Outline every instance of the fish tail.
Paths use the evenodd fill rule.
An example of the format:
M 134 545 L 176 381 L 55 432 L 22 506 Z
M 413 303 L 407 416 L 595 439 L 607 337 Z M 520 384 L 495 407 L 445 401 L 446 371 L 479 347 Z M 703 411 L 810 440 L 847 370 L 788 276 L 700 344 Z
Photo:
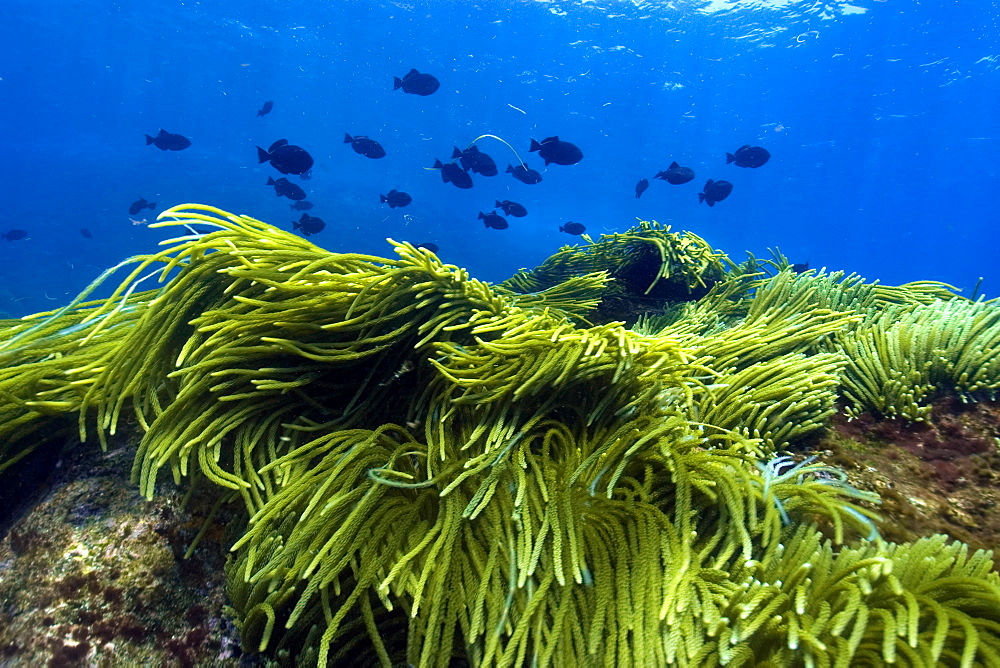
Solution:
M 727 152 L 726 155 L 726 164 L 729 164 L 735 161 L 735 156 L 732 154 Z
M 451 157 L 452 159 L 456 159 L 461 157 L 463 152 L 456 147 L 453 148 L 453 153 Z
M 147 134 L 145 136 L 146 141 L 146 145 L 149 145 L 155 142 L 155 138 Z
M 541 146 L 536 140 L 532 139 L 531 138 L 530 143 L 529 152 L 533 152 L 541 150 Z
M 267 181 L 266 185 L 273 186 L 271 185 L 276 185 L 276 183 L 272 177 L 268 177 L 268 181 Z
M 393 90 L 396 90 L 402 87 L 402 81 L 401 79 L 397 77 L 393 77 L 394 81 L 394 85 Z
M 442 169 L 443 165 L 439 159 L 435 159 L 435 162 L 433 168 L 436 169 Z
M 147 205 L 150 210 L 151 210 L 155 209 L 156 205 L 156 203 L 151 203 L 151 202 Z
M 705 197 L 704 193 L 699 193 L 698 195 L 699 199 L 699 203 L 701 203 L 705 201 Z
M 496 200 L 495 203 L 495 207 L 502 207 L 502 203 L 498 200 Z
M 379 194 L 380 199 L 380 203 L 384 203 L 387 201 L 387 197 L 384 195 Z
M 256 147 L 258 154 L 258 162 L 263 163 L 268 161 L 270 157 L 268 151 L 260 147 Z
M 344 143 L 352 143 L 353 139 L 349 134 L 345 133 L 345 138 L 343 142 Z

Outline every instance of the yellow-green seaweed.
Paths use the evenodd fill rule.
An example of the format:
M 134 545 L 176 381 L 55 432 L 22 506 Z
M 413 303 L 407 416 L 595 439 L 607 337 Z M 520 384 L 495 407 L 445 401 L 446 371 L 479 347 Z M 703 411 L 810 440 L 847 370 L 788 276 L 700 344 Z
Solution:
M 812 460 L 797 463 L 778 452 L 821 428 L 839 398 L 876 408 L 877 397 L 852 393 L 860 374 L 930 361 L 932 382 L 950 382 L 969 397 L 997 387 L 995 306 L 942 298 L 934 285 L 880 291 L 856 277 L 779 269 L 771 277 L 749 265 L 724 274 L 722 257 L 696 239 L 649 224 L 618 239 L 658 249 L 656 281 L 679 275 L 708 294 L 634 330 L 616 322 L 586 323 L 614 278 L 586 251 L 563 250 L 553 266 L 575 265 L 571 274 L 497 289 L 409 244 L 394 244 L 397 259 L 331 253 L 259 221 L 197 204 L 167 209 L 158 224 L 190 227 L 162 252 L 141 257 L 111 298 L 4 325 L 0 347 L 8 368 L 0 378 L 0 475 L 11 475 L 46 426 L 75 413 L 82 437 L 106 438 L 126 421 L 141 437 L 133 473 L 144 494 L 155 495 L 162 468 L 180 485 L 197 478 L 244 505 L 248 518 L 227 570 L 231 599 L 246 647 L 286 662 L 445 666 L 455 657 L 477 665 L 869 665 L 896 661 L 916 665 L 994 665 L 1000 658 L 1000 581 L 988 555 L 938 536 L 903 545 L 872 538 L 875 496 L 854 489 L 841 471 Z M 868 346 L 848 344 L 876 326 L 887 299 L 918 342 L 882 358 L 882 332 Z M 138 291 L 153 269 L 163 285 Z M 674 243 L 697 260 L 675 263 Z

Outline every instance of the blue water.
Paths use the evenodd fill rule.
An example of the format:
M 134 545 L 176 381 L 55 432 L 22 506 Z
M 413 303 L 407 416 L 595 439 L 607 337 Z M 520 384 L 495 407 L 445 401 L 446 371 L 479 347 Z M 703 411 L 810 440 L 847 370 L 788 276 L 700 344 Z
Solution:
M 183 202 L 208 203 L 288 228 L 299 215 L 264 182 L 277 171 L 256 161 L 256 149 L 283 137 L 309 150 L 316 160 L 311 180 L 299 181 L 328 227 L 310 240 L 333 251 L 391 254 L 384 238 L 439 244 L 441 257 L 491 282 L 538 263 L 573 238 L 557 228 L 572 219 L 594 234 L 624 230 L 643 217 L 693 231 L 738 260 L 777 246 L 794 261 L 843 270 L 892 285 L 915 280 L 945 280 L 971 294 L 979 276 L 986 296 L 1000 295 L 1000 246 L 997 159 L 1000 149 L 1000 39 L 997 3 L 984 0 L 856 0 L 845 2 L 678 0 L 659 2 L 509 0 L 502 2 L 190 1 L 146 0 L 142 2 L 6 0 L 0 32 L 0 126 L 3 130 L 0 230 L 25 229 L 28 239 L 0 242 L 0 311 L 17 316 L 62 305 L 102 270 L 128 256 L 151 251 L 172 232 L 131 223 Z M 514 154 L 502 143 L 486 138 L 478 145 L 495 158 L 502 172 L 462 192 L 426 168 L 485 133 L 502 136 L 545 181 L 527 186 L 502 173 Z M 578 165 L 544 167 L 528 141 L 554 135 L 577 144 L 586 155 Z M 497 199 L 521 202 L 530 212 L 502 231 L 486 229 L 476 217 Z M 442 88 L 428 97 L 406 94 L 391 85 L 412 67 L 438 76 Z M 725 154 L 745 144 L 765 146 L 773 158 L 758 170 L 725 165 Z M 367 160 L 342 142 L 344 133 L 370 135 L 387 149 L 385 159 Z M 734 194 L 710 209 L 696 197 L 707 178 L 731 180 Z M 163 153 L 143 140 L 161 128 L 191 138 L 191 148 Z M 674 160 L 696 169 L 697 179 L 680 187 L 650 178 Z M 392 187 L 412 194 L 412 205 L 392 211 L 378 199 Z M 128 205 L 141 196 L 159 206 L 129 217 Z M 633 188 L 642 176 L 651 179 L 650 189 L 637 201 Z M 269 116 L 255 116 L 265 99 L 275 101 Z

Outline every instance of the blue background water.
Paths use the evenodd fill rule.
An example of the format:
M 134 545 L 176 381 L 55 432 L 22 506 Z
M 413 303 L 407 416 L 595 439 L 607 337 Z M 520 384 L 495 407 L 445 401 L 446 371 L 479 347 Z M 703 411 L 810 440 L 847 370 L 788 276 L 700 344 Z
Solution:
M 301 182 L 328 228 L 311 239 L 329 250 L 390 254 L 385 238 L 438 243 L 441 257 L 493 282 L 537 263 L 573 238 L 557 231 L 568 220 L 582 222 L 592 234 L 624 230 L 640 216 L 694 231 L 738 260 L 776 245 L 796 262 L 856 272 L 889 284 L 928 279 L 950 282 L 970 293 L 980 275 L 987 296 L 1000 294 L 997 163 L 1000 146 L 1000 33 L 997 3 L 985 1 L 854 0 L 850 3 L 699 1 L 320 2 L 247 0 L 236 2 L 6 0 L 0 38 L 0 125 L 3 129 L 0 230 L 26 229 L 29 239 L 0 242 L 0 310 L 15 316 L 62 305 L 105 268 L 132 254 L 147 252 L 174 233 L 131 224 L 127 206 L 141 195 L 161 206 L 201 201 L 290 228 L 296 213 L 264 183 L 276 170 L 257 163 L 255 147 L 283 137 L 308 149 L 317 160 L 311 180 Z M 537 170 L 543 161 L 527 151 L 529 139 L 557 135 L 582 147 L 586 158 L 575 166 L 550 165 L 541 184 L 527 186 L 502 173 L 461 192 L 426 168 L 485 132 L 502 136 Z M 476 217 L 497 199 L 521 201 L 531 212 L 504 231 L 487 230 Z M 437 75 L 442 89 L 427 98 L 392 90 L 392 80 L 412 68 Z M 698 172 L 695 181 L 681 187 L 656 180 L 638 201 L 633 186 L 676 160 Z M 725 165 L 725 154 L 747 143 L 766 146 L 774 157 L 760 170 Z M 176 154 L 145 145 L 143 135 L 162 128 L 190 137 L 193 146 Z M 386 146 L 387 158 L 369 161 L 341 142 L 345 133 L 370 135 Z M 730 180 L 736 187 L 730 198 L 710 209 L 696 197 L 707 178 Z M 415 200 L 405 209 L 391 210 L 377 198 L 391 188 L 408 191 Z M 507 147 L 488 138 L 479 145 L 503 167 L 514 159 Z M 255 113 L 270 98 L 275 110 L 261 119 Z

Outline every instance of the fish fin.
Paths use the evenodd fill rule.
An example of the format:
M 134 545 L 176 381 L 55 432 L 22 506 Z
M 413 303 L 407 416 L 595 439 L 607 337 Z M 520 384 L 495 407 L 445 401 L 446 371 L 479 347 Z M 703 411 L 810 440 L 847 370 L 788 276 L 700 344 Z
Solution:
M 727 152 L 726 155 L 726 164 L 729 164 L 735 161 L 735 156 L 732 154 Z
M 269 152 L 260 147 L 256 147 L 258 154 L 258 163 L 262 163 L 266 162 L 270 159 Z
M 675 161 L 673 161 L 669 167 L 668 169 L 674 169 L 679 167 L 679 164 Z
M 146 145 L 149 145 L 155 142 L 155 138 L 147 134 L 145 136 L 146 141 Z
M 637 191 L 635 195 L 636 200 L 637 199 L 641 198 L 642 192 L 643 191 Z
M 269 152 L 271 152 L 282 146 L 288 145 L 287 139 L 279 139 L 270 146 Z
M 393 77 L 394 82 L 393 89 L 393 90 L 397 90 L 402 87 L 402 83 L 403 83 L 401 79 L 397 77 Z
M 698 193 L 699 200 L 699 204 L 700 203 L 704 202 L 705 198 L 705 197 L 704 193 Z
M 542 141 L 543 145 L 545 143 L 552 142 L 556 142 L 560 141 L 558 136 L 553 136 L 543 139 Z
M 163 137 L 169 134 L 165 130 L 161 128 L 157 136 L 159 139 L 159 137 Z
M 550 164 L 550 160 L 547 158 L 545 158 L 544 163 L 546 167 Z
M 705 186 L 705 190 L 706 189 L 710 187 L 715 183 L 714 180 L 710 179 L 706 182 Z
M 714 207 L 715 200 L 708 199 L 706 200 L 709 207 Z
M 536 140 L 532 139 L 531 138 L 530 143 L 529 152 L 533 152 L 537 151 L 541 149 L 541 145 Z
M 344 143 L 352 143 L 353 139 L 349 134 L 345 133 L 345 138 L 343 142 Z
M 415 76 L 421 74 L 415 69 L 411 69 L 405 76 L 404 78 L 409 77 Z
M 738 152 L 751 148 L 751 145 L 745 145 L 741 147 L 735 152 Z

